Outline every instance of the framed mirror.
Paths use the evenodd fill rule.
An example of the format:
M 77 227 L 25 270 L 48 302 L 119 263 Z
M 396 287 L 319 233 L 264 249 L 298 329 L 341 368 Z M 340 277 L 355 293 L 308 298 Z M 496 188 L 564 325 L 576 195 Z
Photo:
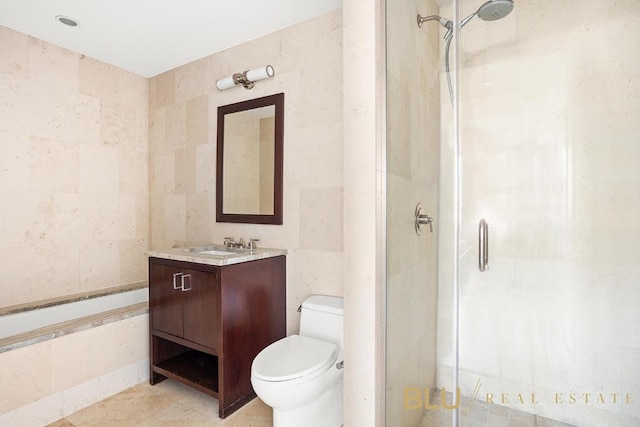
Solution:
M 216 211 L 216 222 L 268 224 L 282 224 L 283 158 L 284 93 L 273 95 L 218 107 L 217 128 Z

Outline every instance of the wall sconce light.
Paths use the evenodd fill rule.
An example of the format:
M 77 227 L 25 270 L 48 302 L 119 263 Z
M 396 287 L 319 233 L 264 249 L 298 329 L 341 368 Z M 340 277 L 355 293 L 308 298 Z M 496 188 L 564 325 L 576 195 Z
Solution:
M 256 81 L 268 78 L 274 76 L 274 68 L 270 65 L 262 67 L 240 73 L 236 73 L 231 76 L 221 79 L 216 82 L 216 85 L 219 90 L 225 90 L 240 84 L 246 89 L 252 89 L 254 86 Z

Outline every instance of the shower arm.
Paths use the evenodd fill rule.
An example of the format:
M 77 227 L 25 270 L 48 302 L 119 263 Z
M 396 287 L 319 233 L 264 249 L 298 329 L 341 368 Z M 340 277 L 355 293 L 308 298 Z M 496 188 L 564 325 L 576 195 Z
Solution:
M 445 18 L 443 18 L 438 15 L 431 15 L 424 17 L 419 14 L 417 16 L 417 23 L 419 28 L 421 28 L 422 24 L 426 22 L 433 21 L 437 21 L 447 30 L 444 36 L 444 40 L 449 40 L 453 35 L 453 22 Z M 460 24 L 460 28 L 463 28 L 475 15 L 476 17 L 477 12 L 473 13 L 462 20 Z
M 451 21 L 441 17 L 437 15 L 432 15 L 424 17 L 418 14 L 417 19 L 418 27 L 421 28 L 422 24 L 429 21 L 438 21 L 442 26 L 448 30 L 451 30 L 452 26 L 453 25 Z
M 477 12 L 474 12 L 474 13 L 468 16 L 462 20 L 460 24 L 460 28 L 463 28 L 472 18 L 476 16 Z
M 452 21 L 448 21 L 448 25 L 444 27 L 448 29 L 444 36 L 444 40 L 447 41 L 453 36 L 453 25 Z M 474 13 L 468 16 L 461 21 L 460 26 L 461 29 L 474 17 L 476 16 L 477 12 L 474 12 Z

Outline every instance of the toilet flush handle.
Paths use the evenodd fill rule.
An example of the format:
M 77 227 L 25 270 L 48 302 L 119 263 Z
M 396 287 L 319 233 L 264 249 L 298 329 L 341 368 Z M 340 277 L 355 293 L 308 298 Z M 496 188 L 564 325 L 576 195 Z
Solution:
M 344 367 L 344 361 L 343 361 L 336 363 L 336 368 L 339 369 L 343 369 Z

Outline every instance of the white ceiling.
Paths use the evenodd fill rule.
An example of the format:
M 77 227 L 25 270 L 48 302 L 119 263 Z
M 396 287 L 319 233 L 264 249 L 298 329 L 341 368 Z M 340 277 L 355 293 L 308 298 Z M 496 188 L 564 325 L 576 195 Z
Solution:
M 145 77 L 151 77 L 197 59 L 334 10 L 342 6 L 342 0 L 234 0 L 230 1 L 214 0 L 0 0 L 0 24 L 18 31 L 128 70 Z M 68 27 L 55 20 L 56 14 L 71 17 L 81 23 L 77 28 Z

